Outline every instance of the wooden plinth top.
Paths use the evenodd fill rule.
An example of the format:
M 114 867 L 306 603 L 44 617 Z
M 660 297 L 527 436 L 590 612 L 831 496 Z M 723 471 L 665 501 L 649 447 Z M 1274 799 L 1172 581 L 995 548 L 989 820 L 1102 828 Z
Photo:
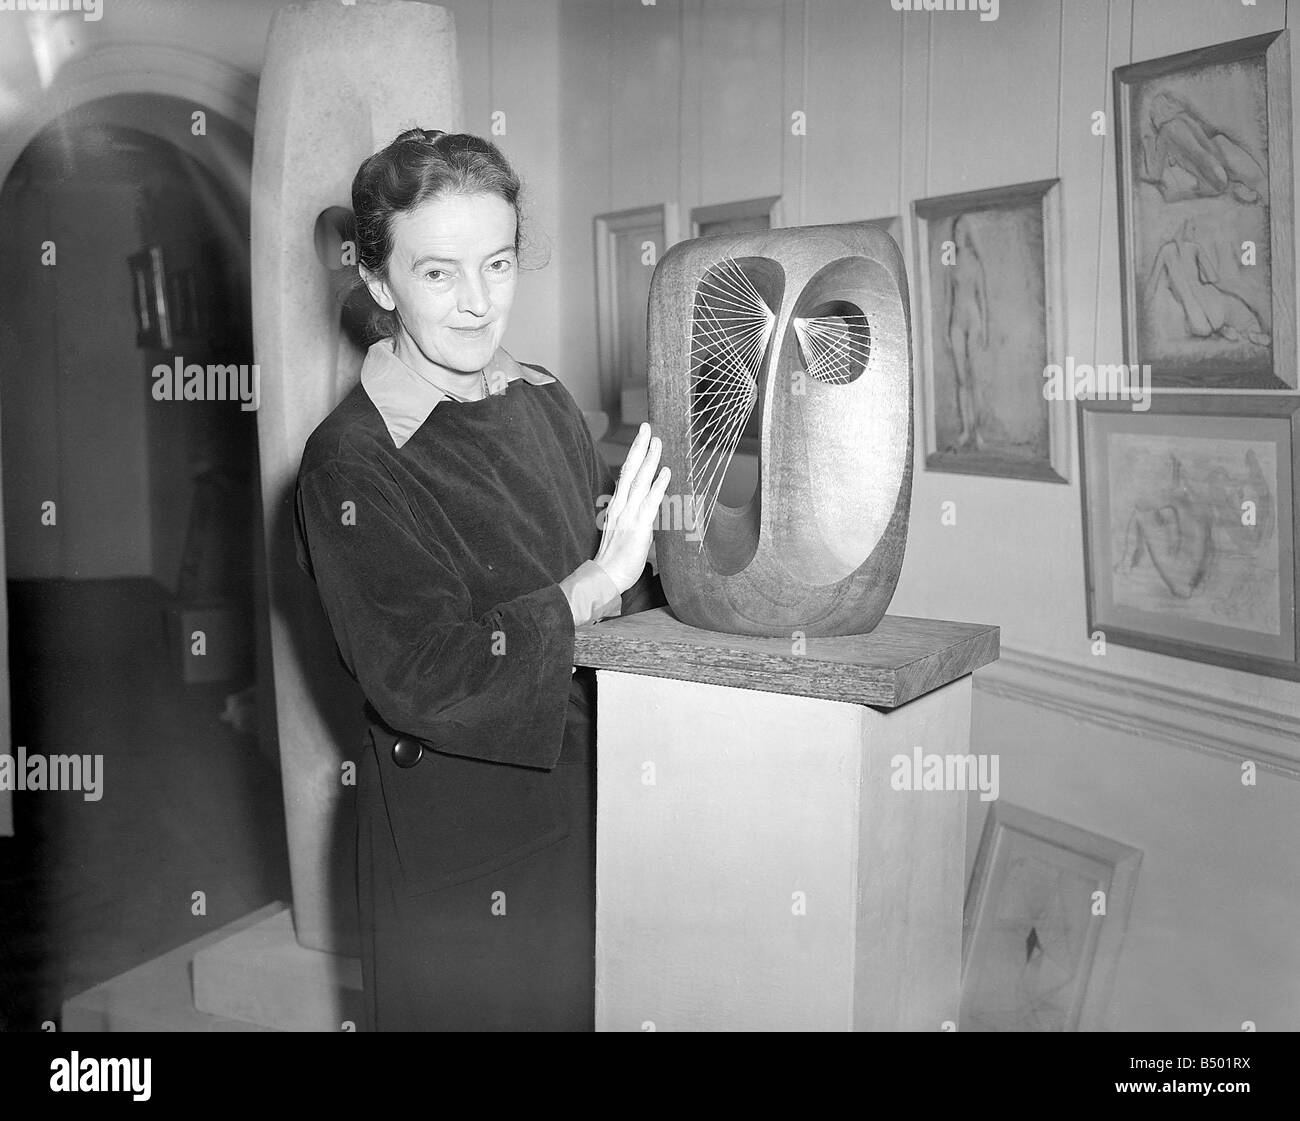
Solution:
M 665 607 L 577 629 L 574 663 L 595 668 L 890 708 L 904 704 L 998 659 L 1000 630 L 997 626 L 887 615 L 871 634 L 826 638 L 806 638 L 804 653 L 792 653 L 792 639 L 725 634 L 681 624 Z

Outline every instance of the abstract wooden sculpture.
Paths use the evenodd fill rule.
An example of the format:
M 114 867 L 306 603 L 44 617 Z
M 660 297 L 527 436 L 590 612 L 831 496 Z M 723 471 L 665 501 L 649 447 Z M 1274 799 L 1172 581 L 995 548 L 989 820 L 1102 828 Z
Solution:
M 675 246 L 662 258 L 652 279 L 649 319 L 649 394 L 651 427 L 663 439 L 662 463 L 672 468 L 672 481 L 655 537 L 659 570 L 670 606 L 682 621 L 701 628 L 739 634 L 827 636 L 870 632 L 885 614 L 901 569 L 909 514 L 913 446 L 911 353 L 907 285 L 901 253 L 889 235 L 864 223 L 764 231 L 698 239 Z M 718 501 L 723 478 L 753 409 L 760 408 L 759 483 L 748 504 L 733 508 Z

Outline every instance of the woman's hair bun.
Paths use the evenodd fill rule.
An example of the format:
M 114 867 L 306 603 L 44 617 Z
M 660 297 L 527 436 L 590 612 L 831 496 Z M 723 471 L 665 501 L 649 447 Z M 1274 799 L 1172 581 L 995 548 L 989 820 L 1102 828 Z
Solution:
M 433 129 L 427 129 L 416 127 L 405 131 L 395 138 L 392 144 L 422 143 L 433 144 L 447 134 L 441 130 Z

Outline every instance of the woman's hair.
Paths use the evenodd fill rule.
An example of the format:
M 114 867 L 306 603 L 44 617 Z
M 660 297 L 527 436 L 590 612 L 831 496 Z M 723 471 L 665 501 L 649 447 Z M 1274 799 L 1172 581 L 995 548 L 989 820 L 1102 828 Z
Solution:
M 473 135 L 415 128 L 406 131 L 361 164 L 351 186 L 358 262 L 377 275 L 385 278 L 392 249 L 392 222 L 394 215 L 413 210 L 429 200 L 449 194 L 491 194 L 500 197 L 514 209 L 517 218 L 515 247 L 518 252 L 521 238 L 520 180 L 500 150 L 489 141 Z M 371 318 L 371 332 L 382 336 L 396 334 L 396 315 L 377 307 Z

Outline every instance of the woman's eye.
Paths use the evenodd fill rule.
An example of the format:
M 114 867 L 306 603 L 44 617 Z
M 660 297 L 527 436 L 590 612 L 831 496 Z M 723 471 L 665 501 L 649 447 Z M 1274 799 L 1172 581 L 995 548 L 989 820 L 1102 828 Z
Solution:
M 507 259 L 501 259 L 491 263 L 490 267 L 494 272 L 503 273 L 509 270 L 511 262 Z

